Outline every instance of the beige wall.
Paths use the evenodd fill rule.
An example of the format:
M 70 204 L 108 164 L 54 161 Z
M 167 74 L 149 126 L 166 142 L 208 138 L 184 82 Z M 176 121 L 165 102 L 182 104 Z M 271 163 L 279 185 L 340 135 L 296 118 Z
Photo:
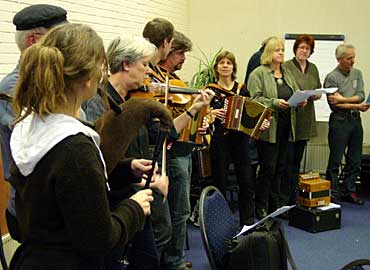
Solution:
M 285 0 L 216 0 L 210 1 L 190 0 L 190 37 L 196 45 L 208 54 L 214 53 L 221 47 L 235 53 L 238 64 L 238 80 L 244 81 L 246 66 L 248 59 L 259 47 L 262 40 L 271 35 L 283 37 L 285 33 L 339 34 L 344 34 L 346 42 L 353 43 L 357 49 L 357 56 L 356 67 L 362 70 L 365 82 L 365 91 L 369 93 L 370 83 L 370 66 L 369 62 L 370 56 L 370 35 L 369 31 L 370 21 L 370 0 L 313 0 L 307 1 Z M 370 145 L 370 111 L 362 116 L 365 131 L 364 142 Z M 320 137 L 315 140 L 326 142 L 326 124 L 320 124 Z M 196 61 L 189 56 L 191 66 L 196 66 Z M 199 55 L 199 51 L 195 49 L 192 55 Z
M 157 17 L 162 17 L 166 18 L 172 22 L 178 30 L 187 33 L 189 27 L 188 4 L 188 0 L 163 0 L 159 1 L 143 0 L 94 0 L 72 1 L 68 0 L 52 1 L 29 0 L 17 1 L 8 1 L 0 0 L 0 79 L 13 69 L 19 57 L 19 53 L 17 47 L 14 42 L 14 34 L 15 28 L 12 23 L 12 19 L 15 13 L 21 9 L 29 5 L 34 4 L 46 3 L 60 6 L 64 8 L 68 11 L 68 18 L 70 22 L 79 23 L 85 23 L 90 25 L 103 37 L 106 46 L 112 38 L 122 33 L 129 33 L 137 35 L 141 35 L 145 23 L 151 19 Z

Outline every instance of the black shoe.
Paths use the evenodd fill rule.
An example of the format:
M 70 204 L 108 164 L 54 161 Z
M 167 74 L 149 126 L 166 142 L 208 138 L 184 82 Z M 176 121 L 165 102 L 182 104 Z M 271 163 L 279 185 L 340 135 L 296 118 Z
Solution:
M 353 192 L 348 195 L 341 198 L 342 200 L 343 201 L 358 205 L 364 205 L 364 201 L 358 197 L 358 195 L 354 192 Z
M 267 216 L 267 212 L 266 209 L 262 208 L 258 209 L 256 209 L 256 217 L 259 221 L 260 220 Z

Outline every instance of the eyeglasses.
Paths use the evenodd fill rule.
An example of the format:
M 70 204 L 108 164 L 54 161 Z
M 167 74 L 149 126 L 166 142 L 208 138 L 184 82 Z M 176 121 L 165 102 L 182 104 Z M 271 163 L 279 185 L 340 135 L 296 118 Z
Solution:
M 299 46 L 298 49 L 303 50 L 309 51 L 312 49 L 310 47 L 306 46 Z

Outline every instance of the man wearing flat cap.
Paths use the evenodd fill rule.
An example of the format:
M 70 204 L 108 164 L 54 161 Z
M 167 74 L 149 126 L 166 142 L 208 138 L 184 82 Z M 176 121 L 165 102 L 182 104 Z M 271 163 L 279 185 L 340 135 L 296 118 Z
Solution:
M 58 24 L 67 22 L 67 11 L 60 7 L 44 4 L 38 4 L 29 6 L 16 13 L 13 19 L 13 23 L 16 27 L 15 40 L 21 54 L 29 47 L 34 44 L 52 27 Z M 13 93 L 16 82 L 19 76 L 19 62 L 14 70 L 3 78 L 3 79 L 0 83 L 0 94 L 4 94 L 0 99 L 0 137 L 2 156 L 3 171 L 5 180 L 9 179 L 10 173 L 11 154 L 9 145 L 11 132 L 9 126 L 14 119 L 14 115 L 12 109 L 10 100 L 14 93 Z M 15 206 L 14 197 L 15 199 L 15 191 L 11 186 L 10 198 L 6 214 L 7 221 L 9 232 L 12 238 L 16 240 L 19 240 L 17 229 Z

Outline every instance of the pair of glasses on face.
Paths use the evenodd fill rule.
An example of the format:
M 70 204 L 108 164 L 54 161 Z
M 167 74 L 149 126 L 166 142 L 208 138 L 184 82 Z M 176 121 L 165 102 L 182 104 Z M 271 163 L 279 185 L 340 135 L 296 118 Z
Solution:
M 299 46 L 298 49 L 308 51 L 312 50 L 309 48 L 311 47 L 304 46 Z

